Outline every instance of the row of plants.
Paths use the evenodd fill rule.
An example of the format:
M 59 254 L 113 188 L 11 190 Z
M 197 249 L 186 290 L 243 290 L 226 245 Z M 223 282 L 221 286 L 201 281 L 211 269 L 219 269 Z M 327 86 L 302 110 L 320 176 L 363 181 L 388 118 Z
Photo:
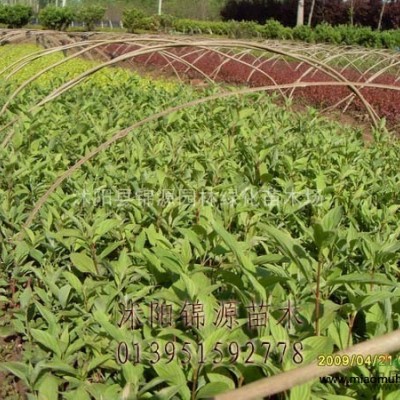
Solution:
M 400 46 L 400 30 L 385 31 L 381 32 L 375 31 L 368 27 L 356 27 L 348 25 L 332 26 L 328 24 L 320 24 L 313 28 L 306 26 L 300 26 L 292 28 L 284 26 L 276 20 L 268 20 L 263 26 L 253 22 L 238 22 L 234 21 L 226 22 L 210 22 L 183 20 L 179 20 L 172 26 L 175 30 L 185 33 L 207 33 L 222 34 L 237 38 L 248 38 L 253 37 L 269 39 L 288 40 L 299 40 L 311 43 L 327 43 L 351 45 L 357 45 L 369 47 L 388 48 L 396 48 Z
M 306 26 L 300 26 L 292 28 L 283 26 L 278 20 L 267 20 L 265 24 L 248 21 L 229 21 L 225 22 L 219 21 L 205 21 L 175 18 L 169 15 L 146 17 L 142 12 L 136 9 L 131 9 L 124 12 L 123 23 L 130 33 L 138 29 L 151 30 L 162 30 L 166 32 L 177 32 L 187 34 L 201 34 L 222 35 L 234 38 L 259 38 L 285 40 L 299 40 L 311 43 L 325 43 L 353 45 L 382 48 L 400 48 L 400 30 L 375 31 L 368 27 L 361 27 L 346 25 L 332 26 L 326 23 L 320 24 L 313 28 Z
M 233 38 L 259 38 L 285 40 L 298 40 L 310 43 L 327 43 L 382 48 L 390 48 L 394 49 L 400 47 L 400 30 L 380 31 L 375 31 L 368 27 L 359 27 L 347 25 L 332 26 L 328 24 L 320 24 L 313 28 L 306 26 L 300 26 L 292 28 L 283 26 L 279 21 L 269 20 L 263 25 L 247 21 L 240 22 L 236 21 L 201 21 L 185 19 L 177 19 L 169 15 L 148 17 L 137 10 L 129 10 L 124 13 L 123 24 L 131 33 L 140 30 L 155 30 L 167 32 L 177 32 L 187 34 L 206 34 L 227 36 Z
M 187 86 L 146 80 L 117 68 L 106 69 L 35 112 L 28 112 L 30 106 L 84 68 L 84 61 L 74 61 L 47 75 L 19 95 L 2 122 L 19 115 L 21 120 L 12 127 L 14 135 L 7 149 L 0 148 L 0 336 L 22 338 L 23 360 L 2 362 L 0 369 L 16 376 L 25 386 L 29 399 L 97 400 L 134 399 L 202 399 L 312 361 L 317 357 L 400 328 L 399 266 L 399 170 L 400 145 L 381 128 L 374 131 L 374 145 L 365 145 L 361 130 L 322 119 L 314 109 L 299 115 L 279 107 L 265 94 L 237 95 L 173 112 L 136 129 L 85 164 L 55 190 L 30 227 L 21 228 L 37 200 L 60 175 L 83 156 L 125 128 L 164 109 L 216 93 L 216 87 L 198 92 Z M 399 396 L 396 385 L 337 384 L 314 381 L 281 395 L 282 399 L 352 399 L 357 398 L 395 400 Z M 389 375 L 394 367 L 368 362 L 345 373 L 345 377 Z M 8 44 L 0 49 L 1 68 L 33 49 Z M 45 64 L 63 58 L 63 53 L 39 60 L 14 77 L 20 80 L 41 70 Z M 237 303 L 230 325 L 217 310 L 233 301 Z M 1 80 L 1 106 L 17 82 Z M 187 321 L 196 312 L 199 324 Z M 248 325 L 252 311 L 255 325 Z
M 73 21 L 83 22 L 85 30 L 91 31 L 95 29 L 95 24 L 101 21 L 105 14 L 106 8 L 98 5 L 90 5 L 88 6 L 81 7 L 76 10 L 71 8 L 66 7 L 46 6 L 39 14 L 39 21 L 43 26 L 44 28 L 56 30 L 65 30 L 70 26 Z
M 131 34 L 140 30 L 146 30 L 188 34 L 206 34 L 227 36 L 233 38 L 259 38 L 285 40 L 298 40 L 310 43 L 327 43 L 382 48 L 400 48 L 400 30 L 380 31 L 375 31 L 368 27 L 361 27 L 346 25 L 333 26 L 324 23 L 312 28 L 308 26 L 286 27 L 276 20 L 267 20 L 265 24 L 248 21 L 229 21 L 225 22 L 219 21 L 205 21 L 185 19 L 177 19 L 170 15 L 154 16 L 149 17 L 139 10 L 130 8 L 123 13 L 123 25 Z
M 48 6 L 41 10 L 38 16 L 40 24 L 46 29 L 61 30 L 66 30 L 71 24 L 74 21 L 82 22 L 86 30 L 93 30 L 95 26 L 104 16 L 106 8 L 96 5 L 90 5 L 75 9 L 64 7 Z M 28 24 L 31 20 L 33 16 L 33 11 L 30 6 L 17 4 L 18 5 L 0 5 L 0 24 L 4 24 L 9 28 L 20 28 Z
M 225 22 L 219 21 L 206 21 L 183 19 L 178 19 L 168 15 L 161 15 L 147 16 L 141 11 L 137 9 L 126 9 L 123 14 L 122 24 L 131 34 L 140 30 L 189 34 L 206 34 L 227 36 L 233 38 L 257 38 L 287 40 L 298 40 L 310 43 L 328 43 L 346 45 L 356 45 L 368 47 L 398 49 L 400 48 L 400 30 L 375 31 L 368 27 L 361 27 L 346 25 L 333 26 L 324 23 L 312 28 L 308 26 L 286 27 L 276 20 L 267 20 L 265 24 L 248 21 L 229 21 Z M 83 22 L 86 30 L 93 30 L 98 22 L 102 20 L 105 12 L 105 7 L 92 5 L 81 8 L 76 11 L 67 7 L 48 6 L 39 13 L 39 21 L 45 29 L 66 30 L 74 20 Z M 32 8 L 21 5 L 11 6 L 0 6 L 0 22 L 11 28 L 21 27 L 29 23 L 32 16 Z
M 171 54 L 171 58 L 154 51 L 151 55 L 135 56 L 131 60 L 134 64 L 162 71 L 173 75 L 177 72 L 192 79 L 202 79 L 206 76 L 211 77 L 216 81 L 230 84 L 255 86 L 284 85 L 297 82 L 310 82 L 308 87 L 298 88 L 293 92 L 293 96 L 301 101 L 319 108 L 328 107 L 333 107 L 353 93 L 347 86 L 311 85 L 317 82 L 332 82 L 332 77 L 323 71 L 311 68 L 309 64 L 295 60 L 289 57 L 278 59 L 274 58 L 270 60 L 265 56 L 260 58 L 260 53 L 254 54 L 247 54 L 229 58 L 223 55 L 217 50 L 201 50 L 188 46 L 183 48 L 169 50 Z M 400 91 L 395 89 L 400 87 L 397 68 L 385 68 L 378 54 L 372 61 L 356 54 L 350 64 L 349 59 L 352 55 L 345 55 L 338 57 L 331 63 L 342 78 L 352 82 L 365 82 L 395 86 L 394 90 L 387 90 L 369 87 L 360 89 L 365 99 L 374 109 L 381 118 L 386 118 L 391 127 L 400 126 Z M 138 46 L 113 43 L 102 47 L 106 54 L 111 58 L 137 50 Z M 365 105 L 356 98 L 349 104 L 344 100 L 341 107 L 350 110 L 360 116 L 365 114 Z M 172 55 L 178 56 L 183 61 L 174 60 Z M 324 55 L 319 58 L 324 63 Z M 194 67 L 188 69 L 188 63 Z

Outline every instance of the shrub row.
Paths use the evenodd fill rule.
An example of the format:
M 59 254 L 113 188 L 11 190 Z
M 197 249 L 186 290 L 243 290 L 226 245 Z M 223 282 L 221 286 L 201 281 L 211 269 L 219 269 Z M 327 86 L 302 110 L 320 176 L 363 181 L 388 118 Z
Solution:
M 300 26 L 292 28 L 283 26 L 280 22 L 273 20 L 268 20 L 263 26 L 254 22 L 239 22 L 235 21 L 223 22 L 195 21 L 179 19 L 173 22 L 173 30 L 188 34 L 205 33 L 221 35 L 225 35 L 236 38 L 244 38 L 259 37 L 267 39 L 280 39 L 299 40 L 314 43 L 318 42 L 325 43 L 352 45 L 358 45 L 367 47 L 388 48 L 400 48 L 400 30 L 375 31 L 368 27 L 362 27 L 346 25 L 332 26 L 325 23 L 318 25 L 314 28 L 306 26 Z
M 90 6 L 82 7 L 75 11 L 68 7 L 46 6 L 39 14 L 39 21 L 44 28 L 58 30 L 66 30 L 73 20 L 77 20 L 84 23 L 86 30 L 93 30 L 96 23 L 102 19 L 105 13 L 106 9 L 100 6 L 92 5 Z M 33 15 L 33 11 L 31 7 L 23 5 L 16 5 L 12 6 L 8 5 L 0 5 L 0 23 L 7 25 L 8 28 L 21 28 L 29 23 Z
M 253 38 L 301 40 L 311 43 L 317 42 L 383 48 L 400 48 L 400 30 L 375 31 L 368 27 L 362 27 L 346 25 L 331 26 L 325 23 L 318 25 L 314 28 L 302 26 L 292 28 L 284 26 L 276 20 L 269 20 L 263 25 L 249 21 L 229 21 L 225 22 L 217 21 L 205 21 L 185 19 L 177 19 L 171 16 L 161 16 L 146 17 L 139 11 L 133 9 L 124 11 L 123 23 L 125 28 L 130 32 L 140 29 L 175 32 L 187 34 L 209 34 L 222 35 L 234 38 Z
M 72 21 L 77 20 L 84 23 L 85 29 L 89 31 L 93 30 L 97 22 L 101 21 L 107 8 L 95 5 L 89 5 L 91 6 L 82 7 L 75 11 L 70 8 L 66 7 L 47 6 L 39 13 L 39 20 L 45 29 L 64 30 L 70 25 Z
M 400 48 L 400 30 L 375 31 L 368 27 L 358 27 L 346 25 L 333 26 L 323 23 L 313 28 L 302 26 L 292 28 L 284 26 L 276 20 L 268 20 L 264 25 L 249 21 L 229 21 L 225 22 L 217 21 L 205 21 L 185 19 L 177 19 L 168 15 L 146 17 L 141 11 L 134 9 L 127 9 L 123 15 L 123 25 L 131 34 L 139 29 L 155 31 L 173 32 L 187 34 L 209 34 L 222 35 L 234 38 L 253 38 L 301 40 L 311 43 L 317 42 L 383 48 Z M 106 8 L 99 6 L 90 6 L 82 7 L 76 12 L 67 7 L 48 6 L 39 13 L 39 21 L 46 29 L 64 30 L 76 19 L 83 22 L 87 30 L 93 30 L 97 22 L 103 18 Z M 19 28 L 27 24 L 33 15 L 32 10 L 29 6 L 19 5 L 12 6 L 6 5 L 0 5 L 0 23 L 6 24 L 10 28 Z

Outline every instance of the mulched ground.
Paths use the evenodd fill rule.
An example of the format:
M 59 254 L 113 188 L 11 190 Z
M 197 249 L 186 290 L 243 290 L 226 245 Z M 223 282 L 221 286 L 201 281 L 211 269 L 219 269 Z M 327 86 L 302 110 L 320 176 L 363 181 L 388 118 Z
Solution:
M 21 381 L 9 374 L 0 371 L 0 400 L 22 400 L 26 399 L 26 394 L 25 389 Z M 0 337 L 0 362 L 13 361 L 21 361 L 21 356 L 22 348 L 19 337 L 9 337 L 5 339 Z

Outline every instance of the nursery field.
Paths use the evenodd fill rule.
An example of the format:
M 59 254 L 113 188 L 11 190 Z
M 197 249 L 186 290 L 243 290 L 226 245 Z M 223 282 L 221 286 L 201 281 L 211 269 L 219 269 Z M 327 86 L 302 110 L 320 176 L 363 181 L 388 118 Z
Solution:
M 186 75 L 192 79 L 207 81 L 211 77 L 213 81 L 255 87 L 277 85 L 302 84 L 290 90 L 290 95 L 303 103 L 317 107 L 334 108 L 340 107 L 358 114 L 365 113 L 365 103 L 369 104 L 380 118 L 386 118 L 389 123 L 399 126 L 400 122 L 400 57 L 389 53 L 380 54 L 370 50 L 371 54 L 364 50 L 331 53 L 332 47 L 317 49 L 312 47 L 303 49 L 304 54 L 297 57 L 283 57 L 277 52 L 283 46 L 279 45 L 265 58 L 265 52 L 244 50 L 231 52 L 224 49 L 185 47 L 173 48 L 167 55 L 154 52 L 132 57 L 129 61 L 133 67 L 143 66 L 171 74 Z M 141 48 L 137 45 L 118 44 L 107 45 L 101 48 L 112 58 L 126 54 L 137 52 Z M 368 84 L 362 92 L 362 98 L 356 98 L 346 86 L 336 84 L 340 82 L 347 81 Z M 311 51 L 313 62 L 311 66 L 307 59 Z
M 400 363 L 399 176 L 400 144 L 397 137 L 399 123 L 400 57 L 393 52 L 337 48 L 320 46 L 298 47 L 273 43 L 212 41 L 128 36 L 117 38 L 12 31 L 2 34 L 0 52 L 0 347 L 0 399 L 62 400 L 205 399 L 361 399 L 394 400 L 399 398 Z M 261 391 L 248 394 L 239 390 L 307 366 L 314 362 L 316 374 L 301 380 L 282 378 L 279 391 L 266 383 Z M 371 141 L 365 142 L 362 125 L 346 125 L 323 116 L 326 109 L 354 115 L 369 126 Z M 346 349 L 384 336 L 378 346 L 351 352 Z M 201 79 L 208 84 L 198 88 L 184 83 L 187 79 Z M 138 67 L 151 71 L 152 79 L 133 71 Z M 293 100 L 310 107 L 295 113 Z
M 265 41 L 259 40 L 246 41 L 240 40 L 210 40 L 206 38 L 199 39 L 152 35 L 127 35 L 96 33 L 63 33 L 55 32 L 46 34 L 41 31 L 26 31 L 3 31 L 0 43 L 25 42 L 35 42 L 49 49 L 59 48 L 68 58 L 79 56 L 105 63 L 109 66 L 120 66 L 147 72 L 151 71 L 181 81 L 193 80 L 202 86 L 209 85 L 231 85 L 260 88 L 278 93 L 281 100 L 293 100 L 298 104 L 315 107 L 324 112 L 337 111 L 351 115 L 361 121 L 367 120 L 377 126 L 379 120 L 384 118 L 392 130 L 398 131 L 400 126 L 400 53 L 394 50 L 374 49 L 367 49 L 360 47 L 325 45 L 272 40 Z

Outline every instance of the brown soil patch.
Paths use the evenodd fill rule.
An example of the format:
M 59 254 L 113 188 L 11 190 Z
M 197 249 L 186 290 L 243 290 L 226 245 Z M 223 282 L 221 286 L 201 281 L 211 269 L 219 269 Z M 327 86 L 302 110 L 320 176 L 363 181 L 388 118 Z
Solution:
M 21 381 L 17 378 L 10 374 L 0 371 L 0 400 L 26 400 L 26 389 Z M 21 361 L 22 357 L 22 346 L 20 337 L 16 336 L 6 338 L 0 338 L 0 362 L 6 362 Z

